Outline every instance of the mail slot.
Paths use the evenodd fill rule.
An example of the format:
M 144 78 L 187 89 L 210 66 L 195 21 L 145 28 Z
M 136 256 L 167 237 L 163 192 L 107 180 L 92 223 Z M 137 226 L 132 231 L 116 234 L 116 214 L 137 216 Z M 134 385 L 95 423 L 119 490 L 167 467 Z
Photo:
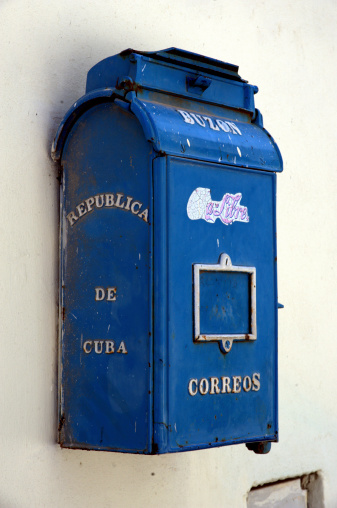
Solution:
M 89 71 L 85 95 L 69 110 L 59 128 L 52 149 L 52 156 L 60 165 L 61 183 L 59 364 L 59 441 L 62 447 L 150 454 L 183 451 L 242 443 L 259 454 L 269 451 L 271 442 L 278 441 L 277 364 L 276 176 L 282 169 L 282 159 L 276 143 L 263 127 L 262 114 L 255 108 L 254 97 L 257 89 L 239 76 L 237 66 L 174 48 L 148 53 L 129 50 L 100 62 Z

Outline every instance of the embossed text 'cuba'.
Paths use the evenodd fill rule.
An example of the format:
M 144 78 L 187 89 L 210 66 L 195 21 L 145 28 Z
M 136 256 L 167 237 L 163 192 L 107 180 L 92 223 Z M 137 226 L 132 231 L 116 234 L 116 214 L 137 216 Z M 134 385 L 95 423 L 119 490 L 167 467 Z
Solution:
M 72 226 L 82 217 L 88 213 L 92 212 L 96 208 L 101 208 L 105 207 L 110 208 L 119 208 L 128 211 L 142 219 L 146 222 L 148 222 L 148 207 L 142 211 L 143 204 L 139 201 L 134 200 L 134 198 L 130 196 L 125 197 L 123 193 L 116 193 L 116 195 L 110 193 L 105 194 L 99 194 L 88 198 L 75 207 L 75 211 L 71 211 L 67 216 L 70 226 Z
M 187 203 L 187 215 L 192 220 L 202 219 L 210 223 L 214 223 L 218 217 L 224 225 L 229 225 L 236 221 L 249 223 L 248 208 L 240 205 L 242 194 L 238 193 L 234 194 L 226 193 L 223 197 L 221 201 L 213 201 L 211 198 L 210 189 L 202 188 L 198 188 L 193 191 Z
M 221 131 L 234 134 L 243 135 L 239 129 L 234 122 L 231 122 L 202 115 L 193 113 L 189 113 L 183 110 L 176 110 L 181 115 L 185 122 L 192 125 L 195 124 L 200 126 L 204 128 L 207 127 L 215 131 Z

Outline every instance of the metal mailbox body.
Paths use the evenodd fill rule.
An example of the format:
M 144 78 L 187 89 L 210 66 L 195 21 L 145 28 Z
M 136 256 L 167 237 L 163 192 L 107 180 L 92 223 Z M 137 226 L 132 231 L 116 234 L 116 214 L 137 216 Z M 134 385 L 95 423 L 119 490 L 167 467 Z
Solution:
M 276 173 L 282 170 L 282 159 L 276 144 L 263 127 L 261 114 L 254 107 L 254 96 L 258 89 L 241 79 L 236 66 L 172 48 L 154 53 L 143 53 L 129 50 L 100 62 L 88 72 L 86 93 L 68 112 L 58 131 L 53 147 L 53 157 L 62 164 L 61 211 L 59 385 L 60 411 L 59 440 L 62 447 L 141 453 L 162 453 L 189 450 L 245 442 L 252 447 L 278 440 L 277 389 L 276 180 Z

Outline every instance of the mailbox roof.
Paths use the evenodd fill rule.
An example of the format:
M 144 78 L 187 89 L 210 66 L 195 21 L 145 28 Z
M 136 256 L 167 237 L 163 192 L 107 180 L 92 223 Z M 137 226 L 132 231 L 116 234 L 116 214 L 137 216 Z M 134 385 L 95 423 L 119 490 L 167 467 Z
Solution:
M 135 114 L 142 126 L 147 140 L 153 144 L 154 150 L 161 154 L 169 154 L 233 165 L 238 167 L 259 169 L 276 172 L 282 171 L 282 158 L 276 143 L 263 127 L 261 114 L 255 109 L 254 95 L 257 91 L 257 87 L 250 85 L 239 76 L 237 66 L 175 48 L 171 48 L 156 52 L 141 52 L 130 49 L 99 62 L 88 72 L 86 94 L 70 108 L 59 128 L 53 145 L 52 154 L 54 160 L 59 160 L 67 136 L 73 125 L 86 110 L 99 103 L 111 101 L 115 101 L 124 108 Z

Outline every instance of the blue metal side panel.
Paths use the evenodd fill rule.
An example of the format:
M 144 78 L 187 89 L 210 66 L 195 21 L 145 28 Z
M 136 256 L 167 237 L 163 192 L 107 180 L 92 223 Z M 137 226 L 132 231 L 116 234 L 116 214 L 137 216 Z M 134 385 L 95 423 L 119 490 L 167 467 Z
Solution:
M 150 453 L 152 436 L 152 322 L 151 251 L 152 193 L 149 167 L 152 155 L 151 145 L 145 141 L 141 128 L 133 115 L 111 103 L 95 106 L 84 113 L 71 130 L 63 152 L 63 189 L 61 207 L 62 220 L 61 241 L 61 340 L 60 344 L 61 384 L 60 444 L 65 447 L 82 448 L 142 453 Z
M 167 392 L 166 411 L 163 415 L 167 435 L 159 452 L 184 450 L 253 441 L 277 440 L 278 434 L 277 411 L 277 309 L 275 219 L 276 176 L 271 173 L 246 170 L 237 170 L 217 164 L 210 164 L 168 157 L 167 170 L 162 163 L 157 165 L 157 180 L 166 181 L 167 191 L 167 204 L 158 212 L 158 204 L 155 209 L 155 221 L 157 212 L 166 217 L 167 230 L 162 235 L 162 256 L 167 256 L 168 268 L 167 276 L 168 286 L 167 315 L 168 331 L 163 334 L 167 344 L 164 381 Z M 236 341 L 228 354 L 221 352 L 217 342 L 193 342 L 193 265 L 197 263 L 217 264 L 220 254 L 225 252 L 230 256 L 233 265 L 256 267 L 256 295 L 257 339 L 253 341 Z M 249 220 L 237 221 L 225 225 L 218 216 L 214 223 L 187 211 L 187 206 L 191 199 L 199 199 L 202 192 L 208 188 L 213 202 L 220 202 L 226 193 L 233 195 L 241 194 L 241 206 L 246 207 Z M 161 219 L 162 228 L 165 222 Z

